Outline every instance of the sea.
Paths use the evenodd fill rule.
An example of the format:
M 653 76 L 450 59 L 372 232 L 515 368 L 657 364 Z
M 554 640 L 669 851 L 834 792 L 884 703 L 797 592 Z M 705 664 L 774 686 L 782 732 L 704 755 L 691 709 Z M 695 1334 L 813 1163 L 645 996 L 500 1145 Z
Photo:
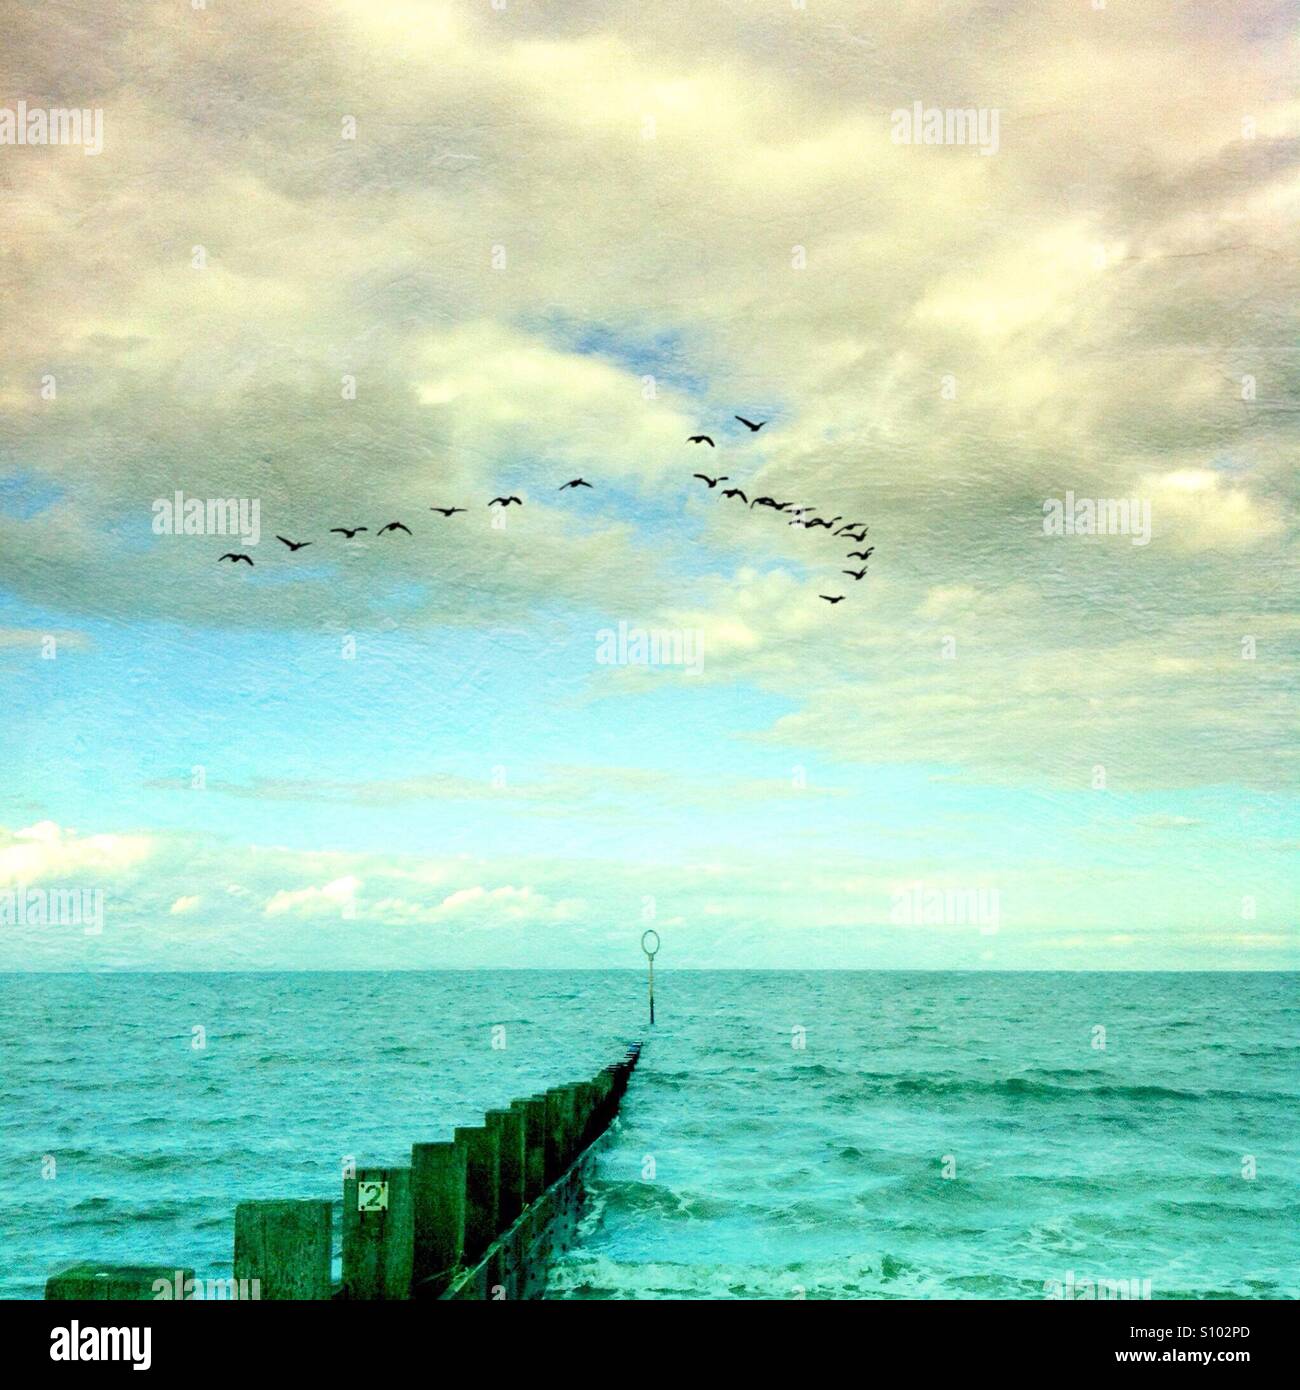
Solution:
M 617 1121 L 599 1151 L 579 1240 L 552 1265 L 546 1297 L 561 1299 L 1021 1299 L 1109 1297 L 1295 1299 L 1300 1286 L 1300 1006 L 1295 973 L 657 972 L 655 1026 L 649 1026 L 646 977 L 634 971 L 0 975 L 0 1297 L 40 1298 L 48 1274 L 82 1260 L 185 1266 L 213 1279 L 231 1274 L 234 1205 L 245 1198 L 339 1197 L 344 1166 L 408 1162 L 411 1142 L 441 1139 L 515 1097 L 588 1076 L 637 1040 L 646 1044 Z

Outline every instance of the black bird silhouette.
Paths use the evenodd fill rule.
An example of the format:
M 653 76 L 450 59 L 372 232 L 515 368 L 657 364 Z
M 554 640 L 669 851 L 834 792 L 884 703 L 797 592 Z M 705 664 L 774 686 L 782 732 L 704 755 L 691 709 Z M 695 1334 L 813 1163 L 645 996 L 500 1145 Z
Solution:
M 768 496 L 755 498 L 750 504 L 751 509 L 755 506 L 764 506 L 779 511 L 784 511 L 794 504 L 789 502 L 779 503 L 773 498 Z
M 859 558 L 864 560 L 868 560 L 876 547 L 872 546 L 862 551 L 850 552 L 845 558 Z
M 430 507 L 429 509 L 439 513 L 445 517 L 449 517 L 457 513 L 465 512 L 466 508 L 449 507 L 451 508 L 435 507 Z
M 748 503 L 748 499 L 745 493 L 740 489 L 725 489 L 721 495 L 725 498 L 739 497 L 744 502 Z
M 687 442 L 698 443 L 706 443 L 711 447 L 716 447 L 712 438 L 706 435 L 698 435 L 689 437 Z
M 225 560 L 230 560 L 232 563 L 241 561 L 246 563 L 251 567 L 255 564 L 248 554 L 228 552 L 219 557 L 219 562 Z
M 841 527 L 835 534 L 838 535 L 846 533 L 853 530 L 861 529 L 865 532 L 869 528 L 866 524 L 857 522 L 850 522 Z
M 409 528 L 402 523 L 394 521 L 381 528 L 379 534 L 400 530 L 409 535 L 412 534 Z
M 847 533 L 850 540 L 860 544 L 865 541 L 865 530 L 856 533 L 852 532 Z M 837 535 L 844 534 L 844 528 L 842 528 L 834 534 Z
M 584 487 L 591 488 L 593 485 L 581 478 L 577 478 L 562 485 L 558 490 L 575 489 L 579 487 Z
M 766 421 L 754 423 L 743 417 L 736 415 L 734 418 L 747 427 L 752 432 L 756 432 L 762 428 Z
M 721 475 L 718 477 L 710 477 L 701 473 L 695 473 L 692 477 L 705 481 L 711 491 L 716 486 L 718 482 L 729 480 L 728 475 Z
M 275 539 L 279 540 L 289 548 L 291 552 L 295 552 L 300 549 L 312 544 L 311 542 L 294 542 L 284 537 L 277 534 Z
M 844 595 L 832 596 L 821 594 L 820 597 L 833 605 L 844 600 Z
M 865 577 L 868 572 L 867 567 L 864 565 L 861 570 L 856 571 L 850 570 L 842 570 L 841 572 L 852 577 L 858 582 Z
M 805 524 L 807 529 L 813 529 L 817 527 L 822 527 L 829 529 L 841 518 L 838 516 L 829 520 L 814 517 L 808 520 Z
M 348 528 L 342 527 L 332 528 L 330 533 L 335 533 L 344 534 L 347 539 L 353 539 L 357 533 L 369 530 L 365 527 Z
M 512 495 L 510 496 L 493 498 L 488 505 L 499 505 L 503 507 L 507 507 L 512 504 L 523 505 L 521 500 L 518 496 Z

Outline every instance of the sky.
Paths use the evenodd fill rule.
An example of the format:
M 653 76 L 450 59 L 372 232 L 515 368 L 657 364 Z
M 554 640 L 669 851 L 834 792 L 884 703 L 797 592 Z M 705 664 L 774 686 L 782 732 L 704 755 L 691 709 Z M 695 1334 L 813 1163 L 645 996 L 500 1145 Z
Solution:
M 1296 220 L 1300 158 L 1294 20 L 1282 4 L 1000 3 L 670 5 L 207 0 L 205 5 L 12 5 L 0 65 L 0 109 L 74 107 L 102 113 L 102 146 L 0 145 L 0 969 L 639 968 L 642 931 L 660 932 L 659 968 L 1293 969 L 1297 966 Z M 176 493 L 257 503 L 260 538 L 158 533 L 155 518 Z M 1045 503 L 1129 498 L 1150 534 L 1048 534 Z M 860 547 L 710 490 L 696 473 L 870 526 Z M 978 111 L 980 144 L 901 142 L 897 115 Z M 68 888 L 102 895 L 96 931 L 17 907 Z M 640 665 L 618 632 L 668 634 L 667 661 Z M 842 573 L 870 545 L 866 577 Z

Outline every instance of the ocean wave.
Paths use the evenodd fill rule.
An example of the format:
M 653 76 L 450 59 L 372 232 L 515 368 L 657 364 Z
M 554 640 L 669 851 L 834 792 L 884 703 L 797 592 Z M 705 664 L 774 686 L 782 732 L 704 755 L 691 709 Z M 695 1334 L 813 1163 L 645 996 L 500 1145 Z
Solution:
M 968 1097 L 1002 1097 L 1051 1101 L 1089 1099 L 1129 1101 L 1162 1101 L 1195 1102 L 1211 1100 L 1292 1104 L 1298 1096 L 1284 1092 L 1211 1088 L 1196 1089 L 1151 1083 L 1128 1083 L 1099 1079 L 1096 1072 L 1060 1069 L 1027 1072 L 999 1078 L 977 1078 L 954 1073 L 900 1074 L 858 1073 L 857 1079 L 867 1085 L 831 1094 L 830 1101 L 840 1106 L 859 1103 L 871 1094 L 892 1094 L 901 1096 Z
M 797 1259 L 775 1265 L 736 1261 L 720 1261 L 704 1264 L 660 1258 L 649 1261 L 621 1260 L 603 1252 L 573 1248 L 550 1269 L 546 1293 L 547 1299 L 706 1299 L 731 1301 L 900 1299 L 943 1296 L 948 1283 L 938 1272 L 921 1269 L 890 1253 L 856 1255 L 850 1258 Z
M 713 1192 L 703 1192 L 674 1188 L 663 1182 L 647 1181 L 602 1184 L 597 1192 L 593 1183 L 593 1200 L 598 1201 L 601 1215 L 619 1216 L 623 1214 L 649 1213 L 664 1218 L 708 1222 L 762 1211 L 750 1201 Z

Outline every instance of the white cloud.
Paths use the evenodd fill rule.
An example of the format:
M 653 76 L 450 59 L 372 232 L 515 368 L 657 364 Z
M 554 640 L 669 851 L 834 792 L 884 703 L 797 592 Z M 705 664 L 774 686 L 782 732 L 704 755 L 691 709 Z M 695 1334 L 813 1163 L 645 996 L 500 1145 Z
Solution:
M 1280 536 L 1285 528 L 1285 519 L 1277 504 L 1253 496 L 1245 486 L 1231 484 L 1209 468 L 1180 468 L 1164 474 L 1142 476 L 1134 487 L 1134 496 L 1151 499 L 1153 535 L 1192 552 L 1225 549 L 1234 551 L 1259 546 Z
M 300 889 L 276 891 L 264 905 L 265 916 L 271 917 L 289 914 L 300 917 L 355 915 L 357 894 L 362 885 L 361 880 L 352 875 L 346 875 L 320 886 L 310 886 Z
M 154 852 L 155 842 L 150 836 L 130 834 L 104 834 L 80 836 L 73 830 L 47 820 L 11 833 L 0 829 L 0 884 L 33 884 L 54 879 L 98 878 L 117 875 L 144 864 Z

